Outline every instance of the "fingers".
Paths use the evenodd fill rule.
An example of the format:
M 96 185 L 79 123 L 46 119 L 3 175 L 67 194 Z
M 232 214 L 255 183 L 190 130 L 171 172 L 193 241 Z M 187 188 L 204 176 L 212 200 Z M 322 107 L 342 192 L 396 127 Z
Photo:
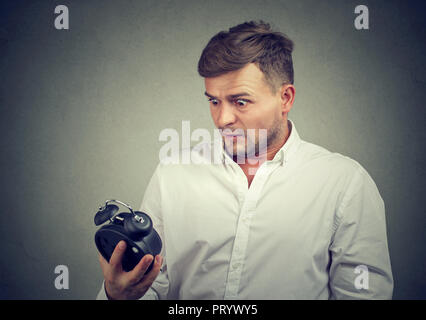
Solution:
M 138 285 L 141 281 L 143 286 L 147 286 L 149 287 L 158 275 L 164 259 L 158 254 L 156 257 L 151 271 L 145 275 L 145 273 L 155 258 L 150 254 L 145 255 L 133 269 L 128 272 L 124 272 L 122 268 L 122 260 L 126 250 L 127 245 L 125 241 L 121 240 L 114 249 L 108 264 L 108 261 L 99 253 L 99 261 L 104 274 L 105 279 L 113 279 L 120 275 L 122 280 L 130 285 Z
M 114 250 L 112 254 L 110 259 L 109 264 L 113 273 L 118 273 L 122 272 L 122 262 L 121 264 L 126 248 L 126 242 L 122 240 L 120 241 L 119 241 Z
M 138 286 L 139 287 L 140 286 L 144 287 L 145 286 L 150 287 L 154 281 L 157 277 L 160 271 L 161 265 L 162 267 L 163 258 L 159 255 L 157 255 L 155 259 L 153 267 L 150 271 L 150 272 L 145 275 L 144 275 L 142 280 Z
M 162 256 L 158 255 L 155 257 L 155 261 L 152 269 L 146 276 L 148 283 L 152 283 L 155 280 L 159 273 L 162 265 L 163 260 Z
M 149 273 L 145 274 L 146 270 L 148 269 L 151 264 L 153 260 L 153 256 L 147 253 L 129 274 L 130 278 L 128 279 L 133 283 L 131 284 L 136 284 L 141 281 L 146 284 L 152 282 L 157 276 L 162 264 L 162 259 L 160 255 L 157 255 L 153 265 L 153 267 Z M 151 282 L 150 274 L 153 274 L 153 270 L 155 274 Z M 154 271 L 158 269 L 158 272 Z
M 133 270 L 128 273 L 129 279 L 130 280 L 132 284 L 136 284 L 138 282 L 142 279 L 146 271 L 149 267 L 154 257 L 150 254 L 148 254 L 144 256 L 134 268 Z

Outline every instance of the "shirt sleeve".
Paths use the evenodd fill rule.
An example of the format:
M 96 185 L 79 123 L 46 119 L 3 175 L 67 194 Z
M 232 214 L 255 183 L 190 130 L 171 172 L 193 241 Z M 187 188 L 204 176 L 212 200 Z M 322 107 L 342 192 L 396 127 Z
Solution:
M 165 242 L 163 222 L 162 207 L 161 205 L 162 201 L 162 190 L 163 186 L 162 179 L 162 164 L 160 163 L 154 172 L 147 187 L 139 210 L 144 212 L 150 216 L 153 222 L 153 227 L 158 233 L 162 241 L 162 248 L 160 254 L 163 258 L 163 263 L 159 274 L 148 291 L 146 293 L 141 299 L 150 299 L 148 300 L 157 299 L 167 299 L 167 297 L 169 286 L 169 282 L 167 270 L 167 263 Z
M 163 258 L 163 263 L 159 274 L 156 279 L 146 293 L 139 300 L 152 300 L 167 299 L 167 296 L 169 285 L 167 270 L 166 255 L 163 227 L 163 222 L 161 208 L 161 188 L 160 163 L 157 167 L 147 187 L 140 207 L 140 211 L 144 212 L 150 216 L 152 220 L 154 229 L 157 231 L 162 241 L 162 249 L 160 254 Z M 108 298 L 106 294 L 103 281 L 100 291 L 97 296 L 97 300 L 107 300 Z
M 385 215 L 385 205 L 373 180 L 363 168 L 359 167 L 352 179 L 344 195 L 336 213 L 335 231 L 329 249 L 331 260 L 329 271 L 329 285 L 332 299 L 391 299 L 393 290 L 393 280 L 387 242 Z
M 150 287 L 143 297 L 140 298 L 140 300 L 158 300 L 159 298 L 158 294 L 151 288 Z M 105 283 L 103 280 L 102 285 L 102 286 L 96 298 L 96 300 L 108 300 L 106 293 L 104 285 Z

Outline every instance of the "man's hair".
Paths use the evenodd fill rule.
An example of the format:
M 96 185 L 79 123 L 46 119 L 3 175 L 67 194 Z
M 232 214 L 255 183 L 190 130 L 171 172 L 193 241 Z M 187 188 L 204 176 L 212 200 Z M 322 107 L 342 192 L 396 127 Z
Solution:
M 231 71 L 239 70 L 249 63 L 255 63 L 263 73 L 266 81 L 274 95 L 281 85 L 287 83 L 294 84 L 294 76 L 292 54 L 294 44 L 286 35 L 280 32 L 272 31 L 270 25 L 261 20 L 257 22 L 255 21 L 246 22 L 230 28 L 229 31 L 222 31 L 212 37 L 204 49 L 198 63 L 198 71 L 201 77 L 213 77 L 221 75 Z

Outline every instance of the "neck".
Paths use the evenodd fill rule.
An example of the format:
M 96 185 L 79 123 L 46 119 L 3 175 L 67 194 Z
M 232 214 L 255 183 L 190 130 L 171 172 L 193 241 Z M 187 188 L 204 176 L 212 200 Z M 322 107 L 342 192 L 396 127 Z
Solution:
M 268 147 L 266 152 L 260 154 L 255 158 L 251 161 L 247 157 L 243 163 L 239 165 L 247 176 L 249 187 L 252 180 L 257 170 L 265 161 L 269 161 L 273 159 L 277 152 L 281 149 L 288 139 L 291 133 L 291 125 L 289 121 L 286 121 L 286 125 L 284 127 L 283 133 L 279 139 L 277 139 L 278 143 L 273 143 Z M 233 160 L 237 163 L 237 158 Z
M 273 159 L 278 151 L 282 148 L 287 141 L 291 133 L 291 122 L 287 121 L 281 134 L 268 146 L 264 152 L 257 153 L 255 158 L 246 158 L 244 164 L 248 164 L 250 159 L 254 160 L 249 162 L 255 163 L 258 163 L 259 167 L 264 161 L 269 161 Z M 238 159 L 235 157 L 234 162 Z
M 269 161 L 273 159 L 278 151 L 282 148 L 287 141 L 290 135 L 291 131 L 291 123 L 290 125 L 288 121 L 284 127 L 284 128 L 282 136 L 278 139 L 276 139 L 276 143 L 273 143 L 268 147 L 264 158 Z

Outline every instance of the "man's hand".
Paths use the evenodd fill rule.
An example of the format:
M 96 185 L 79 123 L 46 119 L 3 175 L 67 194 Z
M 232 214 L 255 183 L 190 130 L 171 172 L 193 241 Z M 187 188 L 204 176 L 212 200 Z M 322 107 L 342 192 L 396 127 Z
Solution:
M 105 288 L 106 294 L 109 299 L 138 299 L 142 297 L 150 287 L 158 275 L 162 264 L 162 258 L 159 254 L 155 257 L 155 261 L 153 267 L 150 272 L 145 275 L 144 274 L 153 260 L 153 256 L 149 254 L 145 255 L 134 268 L 134 269 L 126 273 L 122 268 L 122 261 L 126 248 L 126 242 L 122 240 L 117 245 L 114 250 L 108 263 L 100 253 L 99 258 L 105 281 Z

